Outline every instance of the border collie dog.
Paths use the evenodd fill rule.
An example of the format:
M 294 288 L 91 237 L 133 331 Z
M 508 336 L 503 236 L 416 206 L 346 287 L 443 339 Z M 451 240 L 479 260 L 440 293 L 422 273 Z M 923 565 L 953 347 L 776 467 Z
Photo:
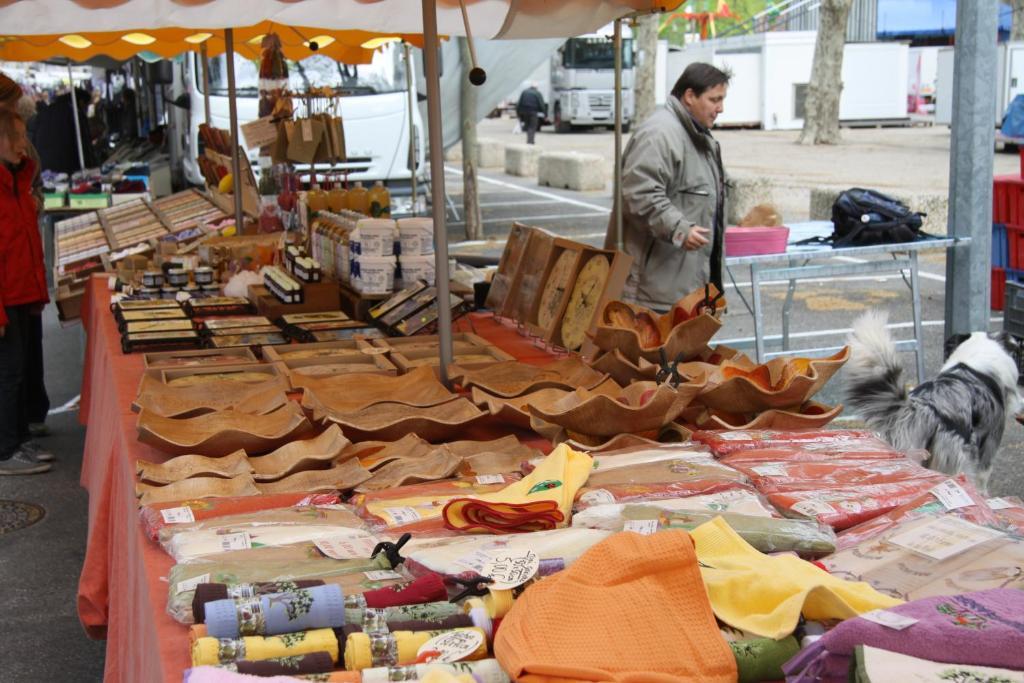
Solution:
M 951 354 L 937 377 L 921 384 L 908 393 L 902 380 L 902 370 L 893 340 L 886 326 L 887 313 L 868 312 L 855 321 L 850 339 L 851 357 L 847 366 L 846 404 L 896 448 L 903 450 L 926 449 L 931 455 L 923 464 L 931 469 L 950 474 L 964 473 L 972 479 L 979 491 L 985 494 L 994 459 L 1002 439 L 1007 415 L 1018 416 L 1022 403 L 1017 387 L 1018 373 L 1017 363 L 1004 346 L 1012 348 L 1013 340 L 1004 334 L 998 340 L 980 332 L 972 333 Z

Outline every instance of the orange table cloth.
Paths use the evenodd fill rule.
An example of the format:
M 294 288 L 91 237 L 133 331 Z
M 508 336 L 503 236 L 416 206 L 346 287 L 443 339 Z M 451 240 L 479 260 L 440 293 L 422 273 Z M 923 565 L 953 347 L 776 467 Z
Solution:
M 153 681 L 180 681 L 183 670 L 190 666 L 187 628 L 166 615 L 167 574 L 174 562 L 155 544 L 148 541 L 139 522 L 135 494 L 135 460 L 162 462 L 171 457 L 137 441 L 136 416 L 130 409 L 144 368 L 141 354 L 122 354 L 120 336 L 110 310 L 106 276 L 95 276 L 89 282 L 83 303 L 82 320 L 87 335 L 79 419 L 87 427 L 80 482 L 89 494 L 89 517 L 87 546 L 78 588 L 77 605 L 80 620 L 90 638 L 107 639 L 105 680 L 138 683 Z M 542 364 L 552 361 L 552 354 L 486 314 L 471 314 L 455 323 L 456 331 L 474 332 L 525 363 Z M 484 426 L 463 438 L 492 439 L 509 432 L 499 427 Z M 551 446 L 531 439 L 534 447 Z

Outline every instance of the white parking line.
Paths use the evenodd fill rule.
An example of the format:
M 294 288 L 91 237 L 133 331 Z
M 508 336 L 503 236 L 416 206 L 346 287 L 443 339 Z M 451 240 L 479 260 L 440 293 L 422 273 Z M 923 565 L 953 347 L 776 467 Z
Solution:
M 611 214 L 611 208 L 566 197 L 553 193 L 526 187 L 488 177 L 482 174 L 478 174 L 478 181 L 497 186 L 520 191 L 536 196 L 557 201 L 561 203 L 574 205 L 579 207 L 597 210 L 605 214 Z M 446 166 L 445 168 L 447 172 L 461 176 L 462 171 Z
M 61 406 L 56 408 L 52 408 L 48 411 L 48 415 L 54 415 L 77 410 L 80 402 L 80 395 L 77 395 Z
M 535 200 L 531 200 L 511 202 L 497 202 L 483 203 L 479 204 L 481 209 L 504 207 L 510 207 L 547 204 L 555 204 L 559 203 L 557 200 L 537 199 Z
M 852 328 L 836 329 L 789 333 L 791 339 L 846 335 L 852 332 Z M 755 342 L 756 337 L 744 337 L 720 340 L 715 340 L 717 344 L 725 345 Z M 901 323 L 893 323 L 886 325 L 890 329 L 902 329 L 913 328 L 913 322 L 903 322 Z M 945 320 L 931 320 L 921 322 L 924 327 L 945 326 Z M 765 341 L 772 341 L 781 340 L 781 335 L 772 335 L 765 337 Z M 998 323 L 1003 322 L 1003 317 L 992 317 L 989 322 Z

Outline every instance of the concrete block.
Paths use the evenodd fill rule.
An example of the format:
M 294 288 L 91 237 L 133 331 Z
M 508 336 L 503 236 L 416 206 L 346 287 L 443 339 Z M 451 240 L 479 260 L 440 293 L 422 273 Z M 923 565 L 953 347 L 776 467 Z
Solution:
M 497 140 L 485 138 L 478 138 L 477 145 L 477 163 L 479 168 L 500 168 L 504 166 L 505 160 L 505 144 Z
M 463 159 L 462 152 L 462 147 L 461 143 L 456 143 L 446 151 L 444 157 L 446 162 L 457 162 L 461 163 Z
M 504 169 L 506 174 L 521 177 L 532 177 L 538 174 L 538 160 L 541 154 L 541 150 L 536 145 L 520 144 L 506 146 L 505 150 Z
M 543 152 L 538 159 L 538 181 L 539 185 L 583 191 L 604 190 L 606 185 L 605 162 L 601 155 L 570 152 Z
M 878 190 L 898 199 L 914 210 L 928 214 L 923 219 L 922 230 L 934 235 L 946 236 L 949 204 L 948 195 L 942 194 L 897 191 L 893 193 L 885 189 Z M 841 192 L 849 188 L 815 188 L 811 190 L 809 212 L 811 220 L 831 220 L 831 214 L 832 206 Z
M 774 196 L 774 186 L 771 180 L 765 177 L 729 177 L 730 186 L 728 194 L 728 210 L 726 219 L 728 225 L 738 225 L 751 209 L 758 205 L 765 204 L 775 205 L 777 209 L 781 210 Z

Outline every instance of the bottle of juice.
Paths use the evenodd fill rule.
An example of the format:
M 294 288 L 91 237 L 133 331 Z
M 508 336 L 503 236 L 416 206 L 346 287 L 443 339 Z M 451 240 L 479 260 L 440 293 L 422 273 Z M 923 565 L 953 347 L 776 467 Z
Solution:
M 310 210 L 314 212 L 322 211 L 328 209 L 327 196 L 321 189 L 319 185 L 313 185 L 309 192 L 307 194 L 307 204 Z
M 376 218 L 389 218 L 391 214 L 390 192 L 383 184 L 383 182 L 378 180 L 370 190 L 369 195 L 370 209 L 369 216 Z
M 345 209 L 347 204 L 347 190 L 339 185 L 337 185 L 329 191 L 327 195 L 328 204 L 330 211 L 337 213 Z
M 347 198 L 347 209 L 366 215 L 369 215 L 370 203 L 369 191 L 364 187 L 361 182 L 356 182 L 354 187 L 348 191 Z

